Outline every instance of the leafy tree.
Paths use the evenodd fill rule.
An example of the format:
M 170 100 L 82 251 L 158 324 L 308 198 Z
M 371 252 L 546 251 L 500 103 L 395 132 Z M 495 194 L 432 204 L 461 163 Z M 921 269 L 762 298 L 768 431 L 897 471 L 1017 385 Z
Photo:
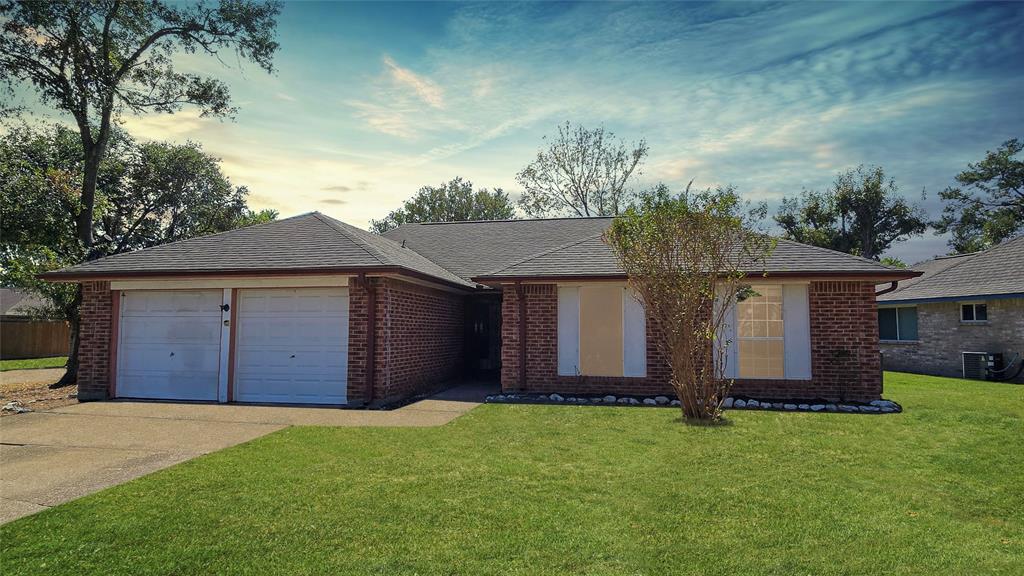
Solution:
M 1005 142 L 995 152 L 989 151 L 981 162 L 969 164 L 966 170 L 956 176 L 957 186 L 948 188 L 939 194 L 946 203 L 941 219 L 934 224 L 937 234 L 953 233 L 949 244 L 955 253 L 969 253 L 985 249 L 1024 232 L 1024 159 L 1015 158 L 1024 148 L 1024 142 L 1018 139 L 1012 139 Z
M 475 220 L 505 220 L 515 218 L 515 209 L 508 195 L 500 187 L 491 191 L 485 188 L 474 191 L 472 182 L 457 177 L 438 186 L 424 186 L 411 198 L 403 203 L 402 207 L 389 213 L 384 219 L 371 221 L 370 231 L 380 234 L 406 223 L 427 222 L 445 222 Z
M 31 87 L 41 102 L 73 117 L 78 129 L 82 159 L 80 195 L 75 216 L 75 231 L 89 256 L 93 256 L 96 195 L 101 166 L 113 136 L 113 127 L 124 112 L 139 113 L 150 111 L 173 113 L 186 104 L 198 105 L 204 115 L 229 116 L 233 113 L 227 86 L 218 79 L 178 71 L 175 66 L 176 54 L 204 53 L 219 58 L 224 50 L 233 50 L 240 60 L 249 60 L 268 72 L 272 71 L 272 58 L 278 47 L 274 39 L 279 4 L 273 1 L 225 0 L 215 7 L 202 3 L 176 3 L 153 0 L 108 0 L 53 2 L 0 0 L 0 20 L 4 23 L 0 39 L 0 79 L 12 93 L 15 86 Z
M 928 225 L 921 207 L 909 203 L 899 195 L 899 190 L 893 179 L 886 177 L 883 168 L 861 166 L 837 175 L 834 185 L 825 192 L 805 191 L 798 197 L 784 199 L 774 219 L 783 228 L 785 237 L 807 244 L 828 248 L 876 260 L 895 243 L 923 233 Z
M 77 373 L 77 344 L 80 296 L 78 285 L 41 282 L 36 274 L 81 262 L 87 250 L 75 233 L 75 216 L 79 208 L 81 173 L 84 169 L 80 141 L 74 131 L 58 125 L 45 129 L 17 127 L 0 138 L 0 282 L 42 295 L 49 304 L 39 313 L 68 320 L 72 336 L 71 354 L 63 383 L 73 383 Z M 104 256 L 274 219 L 276 211 L 253 212 L 246 207 L 247 188 L 233 186 L 220 170 L 217 159 L 207 156 L 197 144 L 173 145 L 159 142 L 140 145 L 118 130 L 112 135 L 110 152 L 98 171 L 96 223 L 97 241 L 92 250 Z
M 591 129 L 567 122 L 558 127 L 558 133 L 539 151 L 535 160 L 517 174 L 516 179 L 524 191 L 518 202 L 520 208 L 530 217 L 569 215 L 582 217 L 617 215 L 628 206 L 633 195 L 628 186 L 631 179 L 638 171 L 649 150 L 644 140 L 627 145 L 602 127 Z
M 905 269 L 909 267 L 905 262 L 898 258 L 889 256 L 881 258 L 880 263 L 889 266 L 900 269 Z
M 721 341 L 728 309 L 748 291 L 742 283 L 748 274 L 764 269 L 764 263 L 775 245 L 768 236 L 755 231 L 750 220 L 742 214 L 740 198 L 732 188 L 674 195 L 660 187 L 640 194 L 637 205 L 628 208 L 620 218 L 615 219 L 603 237 L 612 250 L 655 328 L 654 344 L 668 361 L 671 369 L 671 383 L 680 400 L 684 418 L 691 420 L 717 420 L 732 383 L 725 375 L 725 353 L 728 343 Z

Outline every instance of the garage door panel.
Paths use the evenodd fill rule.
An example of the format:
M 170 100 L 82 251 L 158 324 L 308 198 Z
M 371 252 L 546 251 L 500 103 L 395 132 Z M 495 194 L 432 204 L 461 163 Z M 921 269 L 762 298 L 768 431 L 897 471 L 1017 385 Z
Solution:
M 241 290 L 239 296 L 236 354 L 235 398 L 240 401 L 261 402 L 340 404 L 346 403 L 348 331 L 348 293 L 346 288 L 307 288 L 291 289 Z
M 294 353 L 289 349 L 253 349 L 239 350 L 237 354 L 240 373 L 252 373 L 257 374 L 264 371 L 280 371 L 286 373 L 294 373 L 293 378 L 298 379 L 304 376 L 314 375 L 333 376 L 346 367 L 346 362 L 343 354 L 339 354 L 334 348 L 321 350 L 308 350 L 298 353 Z
M 244 342 L 246 346 L 281 346 L 290 347 L 300 339 L 304 345 L 313 346 L 319 345 L 337 347 L 339 343 L 347 346 L 347 317 L 336 317 L 332 319 L 315 317 L 299 320 L 280 320 L 247 318 L 240 322 L 238 333 L 239 341 Z
M 311 403 L 320 404 L 344 404 L 346 400 L 346 394 L 337 392 L 325 392 L 325 387 L 334 384 L 332 379 L 321 379 L 247 376 L 239 379 L 240 388 L 236 396 L 237 400 L 243 402 Z
M 220 312 L 215 318 L 186 318 L 130 317 L 122 319 L 121 327 L 122 333 L 129 344 L 151 343 L 168 344 L 184 344 L 195 343 L 204 345 L 219 339 L 221 330 Z
M 122 311 L 127 317 L 142 313 L 155 314 L 195 314 L 202 315 L 219 311 L 223 294 L 220 290 L 195 291 L 190 290 L 173 290 L 169 291 L 126 291 L 123 297 L 124 303 Z
M 177 290 L 173 291 L 126 291 L 121 294 L 117 382 L 116 390 L 118 397 L 184 400 L 217 400 L 220 364 L 221 312 L 223 290 L 190 291 Z
M 139 370 L 177 372 L 210 372 L 217 375 L 219 369 L 219 349 L 212 349 L 208 346 L 194 345 L 176 346 L 170 351 L 152 346 L 140 345 L 125 346 L 121 353 L 125 359 L 120 363 L 121 371 L 128 371 Z

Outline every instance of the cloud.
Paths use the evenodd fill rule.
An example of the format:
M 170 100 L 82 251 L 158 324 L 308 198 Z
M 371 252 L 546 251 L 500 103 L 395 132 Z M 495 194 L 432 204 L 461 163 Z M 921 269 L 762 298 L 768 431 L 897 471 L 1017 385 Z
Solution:
M 281 52 L 281 82 L 232 84 L 232 93 L 249 102 L 235 124 L 188 115 L 148 116 L 138 123 L 145 137 L 202 140 L 213 155 L 224 150 L 224 167 L 236 183 L 247 185 L 283 214 L 332 206 L 338 217 L 359 226 L 387 213 L 422 185 L 458 175 L 517 193 L 514 177 L 561 121 L 606 126 L 628 142 L 645 137 L 652 150 L 637 188 L 662 180 L 677 190 L 694 177 L 696 188 L 733 183 L 746 198 L 774 202 L 803 188 L 824 189 L 838 171 L 862 163 L 883 165 L 913 201 L 923 186 L 931 192 L 926 207 L 934 217 L 942 207 L 935 195 L 969 162 L 977 160 L 1024 125 L 1024 109 L 1017 105 L 1024 81 L 1024 4 L 888 4 L 846 3 L 507 4 L 483 3 L 452 5 L 447 21 L 422 35 L 421 25 L 394 23 L 396 35 L 411 28 L 400 53 L 390 40 L 311 32 L 309 42 L 331 46 L 337 53 L 366 54 L 341 66 L 330 59 L 310 64 L 292 52 Z M 364 7 L 375 25 L 389 22 L 386 8 Z M 323 6 L 297 5 L 289 10 L 329 13 Z M 306 106 L 282 106 L 294 93 Z
M 415 139 L 421 130 L 407 112 L 397 108 L 355 100 L 351 100 L 344 103 L 354 109 L 355 116 L 363 120 L 369 127 L 378 132 L 405 139 Z
M 219 120 L 210 118 L 202 118 L 198 109 L 193 107 L 181 110 L 173 114 L 159 113 L 151 113 L 143 115 L 129 115 L 124 118 L 123 123 L 128 132 L 134 136 L 148 140 L 182 140 L 192 137 L 201 132 L 220 129 L 223 124 Z
M 352 192 L 365 191 L 369 189 L 372 183 L 364 180 L 354 182 L 354 184 L 344 184 L 323 186 L 321 190 L 325 191 L 343 193 L 348 193 Z
M 274 97 L 280 100 L 291 102 L 298 101 L 295 97 L 283 92 L 278 92 L 274 94 Z
M 417 96 L 425 103 L 434 108 L 445 108 L 444 91 L 435 83 L 428 79 L 400 66 L 389 56 L 385 55 L 383 59 L 384 63 L 388 68 L 392 79 L 396 84 L 412 89 Z

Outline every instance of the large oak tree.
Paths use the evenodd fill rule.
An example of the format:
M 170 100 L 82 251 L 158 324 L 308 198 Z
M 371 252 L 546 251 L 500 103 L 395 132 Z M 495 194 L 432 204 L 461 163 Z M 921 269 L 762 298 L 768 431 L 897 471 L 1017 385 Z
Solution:
M 490 191 L 486 188 L 474 189 L 472 182 L 457 177 L 438 186 L 425 186 L 419 189 L 413 197 L 405 201 L 402 207 L 391 212 L 382 220 L 371 220 L 370 231 L 380 234 L 406 223 L 427 222 L 445 222 L 479 220 L 505 220 L 515 218 L 515 209 L 508 195 L 500 187 Z
M 957 186 L 950 187 L 939 194 L 945 204 L 942 218 L 934 224 L 938 233 L 952 233 L 949 244 L 955 253 L 967 253 L 985 249 L 1024 232 L 1024 159 L 1016 158 L 1024 148 L 1024 141 L 1012 138 L 995 151 L 989 151 L 981 162 L 968 164 L 968 168 L 956 176 Z
M 92 250 L 98 255 L 109 255 L 275 219 L 276 211 L 253 212 L 246 206 L 247 188 L 234 186 L 219 168 L 219 160 L 206 154 L 197 143 L 179 145 L 157 142 L 139 144 L 117 129 L 111 136 L 109 153 L 99 167 L 94 228 L 98 233 Z M 37 313 L 68 320 L 72 339 L 67 372 L 61 383 L 73 383 L 77 374 L 77 344 L 80 292 L 76 285 L 39 281 L 37 274 L 81 262 L 86 248 L 76 239 L 74 217 L 80 204 L 79 185 L 84 165 L 80 139 L 73 130 L 59 125 L 43 128 L 22 126 L 12 129 L 0 139 L 0 283 L 33 292 L 43 297 L 48 305 Z
M 178 70 L 176 55 L 203 53 L 219 59 L 228 50 L 242 60 L 249 60 L 268 72 L 273 71 L 272 59 L 279 46 L 274 38 L 280 5 L 275 1 L 225 0 L 218 4 L 165 2 L 158 0 L 105 0 L 52 2 L 0 0 L 0 18 L 3 27 L 0 36 L 0 79 L 12 94 L 15 87 L 30 88 L 42 103 L 71 116 L 77 126 L 83 159 L 74 230 L 89 257 L 93 257 L 96 192 L 100 166 L 110 145 L 116 120 L 124 113 L 175 112 L 185 105 L 197 105 L 205 116 L 230 116 L 233 112 L 228 87 L 219 79 Z
M 902 197 L 894 180 L 886 177 L 883 168 L 862 166 L 838 174 L 832 186 L 824 192 L 805 191 L 799 197 L 785 198 L 774 219 L 784 229 L 785 237 L 803 243 L 827 248 L 876 260 L 895 243 L 923 233 L 928 224 L 923 210 Z

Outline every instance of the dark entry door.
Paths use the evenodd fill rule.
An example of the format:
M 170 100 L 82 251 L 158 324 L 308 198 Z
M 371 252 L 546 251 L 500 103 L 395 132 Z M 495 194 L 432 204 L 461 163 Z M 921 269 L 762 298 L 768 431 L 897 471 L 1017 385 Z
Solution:
M 483 380 L 496 380 L 500 377 L 501 321 L 501 296 L 471 297 L 467 305 L 465 342 L 467 376 Z

